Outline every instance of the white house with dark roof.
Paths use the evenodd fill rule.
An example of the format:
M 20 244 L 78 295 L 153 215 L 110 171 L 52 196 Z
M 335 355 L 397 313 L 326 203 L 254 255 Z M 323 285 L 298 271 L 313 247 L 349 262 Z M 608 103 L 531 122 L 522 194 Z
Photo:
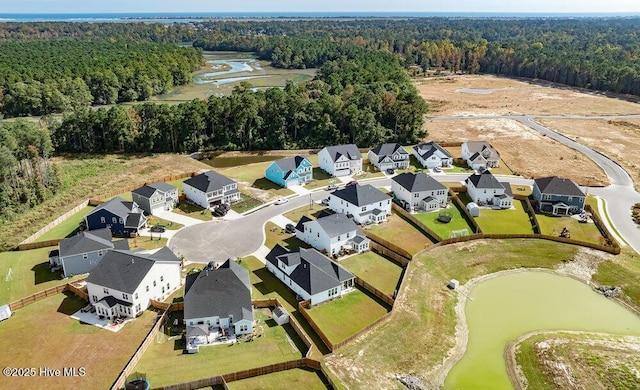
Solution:
M 312 306 L 341 296 L 347 292 L 352 291 L 355 285 L 355 276 L 316 250 L 300 248 L 292 252 L 277 244 L 266 256 L 266 268 L 294 292 L 304 300 L 310 300 Z
M 475 170 L 482 170 L 494 167 L 498 167 L 500 158 L 499 154 L 495 148 L 493 148 L 491 144 L 485 141 L 467 141 L 462 144 L 461 151 L 462 158 L 466 161 L 469 167 Z
M 98 316 L 110 319 L 118 317 L 133 318 L 140 314 L 149 307 L 151 299 L 161 301 L 165 299 L 181 286 L 181 261 L 166 247 L 152 254 L 128 251 L 113 250 L 106 253 L 90 274 L 86 281 L 90 303 L 95 307 Z
M 129 248 L 127 240 L 112 242 L 112 232 L 105 228 L 96 230 L 80 232 L 75 236 L 62 240 L 58 245 L 58 249 L 54 250 L 49 253 L 49 262 L 51 268 L 61 268 L 65 277 L 87 273 L 91 272 L 95 266 L 99 263 L 107 252 L 113 249 L 128 250 Z
M 132 200 L 143 210 L 148 214 L 152 215 L 158 211 L 170 211 L 178 204 L 178 189 L 170 184 L 163 182 L 158 182 L 156 183 L 146 184 L 132 191 Z
M 535 179 L 534 182 L 532 197 L 536 200 L 539 211 L 556 215 L 568 215 L 580 212 L 584 207 L 586 195 L 572 180 L 553 176 L 549 177 Z
M 474 203 L 480 206 L 490 206 L 503 209 L 511 208 L 513 204 L 513 196 L 509 182 L 499 182 L 488 170 L 478 174 L 474 174 L 468 177 L 465 182 L 468 195 Z
M 146 225 L 147 219 L 144 215 L 143 211 L 139 208 L 137 203 L 132 201 L 127 201 L 120 197 L 116 197 L 99 205 L 86 215 L 84 219 L 87 230 L 92 230 L 108 228 L 115 235 L 122 235 L 127 236 L 132 233 L 136 233 Z
M 342 250 L 352 250 L 359 253 L 368 250 L 370 241 L 353 221 L 344 214 L 340 213 L 326 215 L 315 220 L 304 217 L 300 220 L 296 226 L 296 237 L 317 249 L 331 255 L 337 254 Z
M 241 335 L 253 333 L 254 316 L 251 295 L 251 286 L 248 271 L 234 261 L 229 259 L 218 267 L 212 262 L 198 273 L 188 275 L 185 282 L 184 305 L 184 322 L 187 326 L 187 333 L 193 335 L 186 340 L 191 345 L 204 344 L 212 341 L 221 336 L 228 338 L 233 335 Z M 205 338 L 200 334 L 203 330 L 207 333 Z
M 265 171 L 265 178 L 285 188 L 295 185 L 302 185 L 314 179 L 313 178 L 312 164 L 306 157 L 298 155 L 299 156 L 290 157 L 275 161 L 269 165 Z
M 447 167 L 452 165 L 453 161 L 453 156 L 445 149 L 433 141 L 431 141 L 424 143 L 420 143 L 412 148 L 412 154 L 421 165 L 426 168 Z
M 329 146 L 322 149 L 318 154 L 319 167 L 328 174 L 335 177 L 353 175 L 362 172 L 362 156 L 359 150 L 355 144 L 347 144 L 345 145 Z
M 407 202 L 410 206 L 411 210 L 417 210 L 432 211 L 440 208 L 446 206 L 447 202 L 448 188 L 430 176 L 423 173 L 403 173 L 392 178 L 391 188 L 396 198 Z
M 399 143 L 387 143 L 378 146 L 372 149 L 368 153 L 368 158 L 369 162 L 381 171 L 385 171 L 389 169 L 408 169 L 410 156 L 408 152 Z
M 329 199 L 329 208 L 337 213 L 342 213 L 353 218 L 356 223 L 361 224 L 380 223 L 387 220 L 387 216 L 391 214 L 391 197 L 370 185 L 361 185 L 357 184 L 352 186 L 348 186 L 343 189 L 337 190 L 330 194 Z
M 241 200 L 240 192 L 237 187 L 237 183 L 233 180 L 213 171 L 206 171 L 183 182 L 183 191 L 187 199 L 193 203 L 198 205 L 204 208 L 208 208 L 221 203 L 229 203 Z

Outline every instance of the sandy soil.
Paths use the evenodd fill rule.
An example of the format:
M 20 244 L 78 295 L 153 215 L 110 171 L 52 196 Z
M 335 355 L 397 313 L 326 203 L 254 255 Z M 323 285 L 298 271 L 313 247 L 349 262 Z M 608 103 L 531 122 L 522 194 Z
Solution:
M 633 179 L 636 186 L 636 190 L 640 190 L 640 160 L 638 153 L 640 146 L 640 120 L 636 119 L 620 120 L 596 120 L 540 119 L 537 121 L 547 127 L 575 139 L 579 142 L 608 156 L 622 165 Z
M 435 116 L 446 116 L 488 114 L 570 114 L 574 115 L 637 114 L 640 109 L 640 105 L 621 98 L 610 98 L 601 93 L 531 80 L 506 78 L 486 75 L 464 75 L 448 77 L 419 79 L 415 83 L 422 97 L 430 103 L 432 110 L 428 115 Z
M 465 119 L 448 121 L 429 121 L 425 122 L 425 128 L 429 133 L 428 139 L 439 141 L 487 140 L 498 150 L 504 162 L 512 171 L 529 178 L 543 177 L 552 174 L 572 179 L 581 185 L 608 185 L 609 181 L 603 170 L 591 160 L 582 154 L 540 134 L 536 131 L 514 120 L 506 119 Z

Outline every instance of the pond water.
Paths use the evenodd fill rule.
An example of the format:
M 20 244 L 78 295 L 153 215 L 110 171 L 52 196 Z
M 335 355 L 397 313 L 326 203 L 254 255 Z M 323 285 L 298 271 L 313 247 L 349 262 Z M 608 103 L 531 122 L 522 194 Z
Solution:
M 232 167 L 254 163 L 274 161 L 282 158 L 285 156 L 263 155 L 257 155 L 253 156 L 246 156 L 224 157 L 222 156 L 209 159 L 200 160 L 204 163 L 213 167 L 220 168 L 225 168 Z
M 200 84 L 206 84 L 213 83 L 219 85 L 239 81 L 262 77 L 267 77 L 263 75 L 257 76 L 229 77 L 220 79 L 219 77 L 240 73 L 259 71 L 264 70 L 256 59 L 244 58 L 246 59 L 218 59 L 205 61 L 212 67 L 213 71 L 204 73 L 196 76 L 194 82 Z
M 592 291 L 590 287 L 583 283 L 574 279 L 540 271 L 532 271 L 500 276 L 481 282 L 471 290 L 465 309 L 469 331 L 469 338 L 466 352 L 460 361 L 453 367 L 445 381 L 445 389 L 488 389 L 495 390 L 512 388 L 507 374 L 503 356 L 504 349 L 507 343 L 526 333 L 538 330 L 564 330 L 587 331 L 631 335 L 640 335 L 640 318 L 613 301 Z

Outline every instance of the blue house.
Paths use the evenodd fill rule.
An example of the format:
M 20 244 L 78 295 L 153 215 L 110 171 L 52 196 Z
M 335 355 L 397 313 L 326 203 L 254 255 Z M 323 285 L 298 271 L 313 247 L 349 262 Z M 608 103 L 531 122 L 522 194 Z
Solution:
M 586 195 L 573 181 L 555 176 L 535 179 L 534 183 L 532 196 L 537 201 L 539 212 L 548 213 L 555 215 L 568 215 L 580 212 L 584 207 Z
M 265 174 L 266 179 L 286 188 L 292 185 L 301 185 L 312 180 L 313 181 L 312 166 L 307 158 L 298 155 L 298 156 L 282 159 L 274 162 L 266 169 Z
M 93 230 L 106 228 L 111 230 L 113 235 L 127 236 L 133 233 L 137 233 L 139 229 L 143 228 L 146 224 L 147 219 L 142 211 L 135 202 L 127 201 L 120 197 L 116 197 L 101 204 L 85 216 L 85 222 L 87 230 Z

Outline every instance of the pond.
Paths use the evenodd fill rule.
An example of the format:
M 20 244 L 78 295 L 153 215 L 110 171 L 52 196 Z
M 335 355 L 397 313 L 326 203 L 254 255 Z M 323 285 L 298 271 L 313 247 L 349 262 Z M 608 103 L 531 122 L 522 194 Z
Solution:
M 512 388 L 507 375 L 503 354 L 506 344 L 524 334 L 538 330 L 567 330 L 599 332 L 630 335 L 640 335 L 640 318 L 620 305 L 595 292 L 587 285 L 574 279 L 540 271 L 533 271 L 520 273 L 503 275 L 481 282 L 471 290 L 465 309 L 469 331 L 469 338 L 466 352 L 460 361 L 453 367 L 445 381 L 445 389 L 488 389 L 495 390 Z
M 212 167 L 221 168 L 235 167 L 237 166 L 255 163 L 266 162 L 278 160 L 284 158 L 284 156 L 268 155 L 251 155 L 247 156 L 231 156 L 227 157 L 223 156 L 208 158 L 200 161 Z

